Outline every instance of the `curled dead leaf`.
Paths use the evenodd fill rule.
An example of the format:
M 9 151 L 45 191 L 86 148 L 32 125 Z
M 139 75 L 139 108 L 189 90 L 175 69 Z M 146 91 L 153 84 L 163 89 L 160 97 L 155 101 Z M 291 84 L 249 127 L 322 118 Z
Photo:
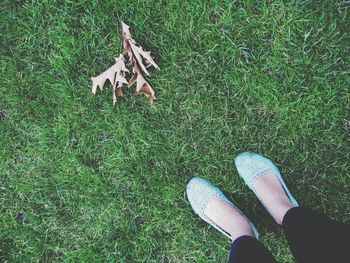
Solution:
M 151 86 L 144 77 L 143 73 L 149 76 L 147 69 L 152 66 L 159 70 L 160 69 L 151 56 L 151 52 L 144 50 L 132 37 L 129 26 L 122 21 L 121 22 L 121 28 L 123 44 L 123 51 L 116 60 L 116 63 L 100 75 L 91 78 L 93 83 L 92 88 L 92 93 L 96 94 L 98 87 L 102 90 L 107 80 L 109 80 L 112 85 L 113 93 L 113 105 L 115 105 L 117 98 L 123 96 L 122 86 L 127 83 L 129 87 L 136 83 L 136 94 L 145 94 L 150 102 L 152 103 L 155 98 L 155 92 Z M 128 57 L 128 65 L 131 65 L 133 69 L 133 75 L 129 81 L 126 80 L 126 75 L 130 71 L 126 68 L 124 55 Z
M 96 77 L 92 77 L 91 79 L 93 83 L 92 88 L 92 93 L 96 95 L 97 88 L 101 88 L 99 89 L 102 90 L 106 81 L 109 80 L 112 85 L 113 89 L 113 103 L 114 105 L 116 101 L 116 97 L 124 96 L 121 89 L 123 85 L 124 84 L 128 84 L 128 82 L 125 77 L 127 72 L 128 74 L 129 72 L 125 65 L 124 57 L 121 53 L 118 58 L 115 58 L 116 63 L 104 72 Z
M 123 53 L 128 54 L 129 60 L 129 62 L 134 62 L 131 60 L 135 60 L 142 70 L 145 74 L 149 76 L 150 75 L 146 68 L 153 66 L 157 69 L 159 70 L 160 69 L 151 56 L 151 52 L 150 51 L 146 51 L 139 45 L 137 43 L 132 37 L 129 26 L 123 22 L 121 22 L 122 27 L 123 45 Z

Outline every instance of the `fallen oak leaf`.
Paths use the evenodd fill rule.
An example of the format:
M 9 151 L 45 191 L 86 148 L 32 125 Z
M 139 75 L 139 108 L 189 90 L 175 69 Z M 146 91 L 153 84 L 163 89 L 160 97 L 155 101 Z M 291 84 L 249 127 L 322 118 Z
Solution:
M 153 100 L 156 99 L 154 90 L 142 75 L 143 74 L 139 73 L 137 75 L 137 81 L 136 79 L 137 84 L 136 93 L 138 95 L 144 93 L 146 96 L 150 102 L 151 103 L 153 103 Z
M 116 101 L 116 97 L 118 97 L 123 96 L 122 89 L 123 84 L 128 84 L 128 82 L 125 77 L 126 73 L 130 71 L 126 68 L 125 64 L 124 57 L 121 53 L 118 58 L 115 58 L 116 63 L 104 72 L 98 76 L 94 77 L 91 78 L 92 82 L 93 82 L 92 89 L 92 93 L 96 95 L 97 88 L 101 88 L 99 89 L 102 90 L 104 85 L 107 80 L 109 80 L 112 85 L 113 89 L 113 105 L 114 105 Z
M 143 76 L 141 71 L 136 64 L 134 66 L 133 70 L 134 74 L 130 80 L 129 81 L 128 86 L 131 87 L 136 81 L 136 95 L 145 94 L 148 99 L 151 102 L 149 103 L 153 103 L 153 100 L 156 99 L 154 90 L 153 89 L 151 86 Z
M 118 97 L 122 97 L 123 95 L 122 88 L 123 84 L 128 84 L 128 82 L 125 77 L 126 73 L 129 73 L 129 71 L 126 67 L 125 64 L 124 57 L 121 53 L 118 58 L 117 60 L 116 58 L 116 63 L 117 69 L 121 69 L 119 70 L 117 70 L 113 87 L 113 106 L 115 105 L 117 98 Z
M 92 82 L 93 82 L 92 91 L 93 94 L 96 94 L 97 88 L 101 88 L 99 89 L 102 90 L 105 83 L 107 79 L 113 84 L 115 79 L 116 66 L 114 65 L 112 66 L 104 72 L 98 76 L 94 77 L 91 78 Z
M 123 53 L 128 55 L 130 61 L 132 57 L 132 53 L 130 45 L 128 39 L 131 35 L 129 28 L 130 28 L 129 26 L 122 21 L 120 21 L 121 25 L 121 32 L 123 44 Z
M 99 87 L 102 90 L 107 80 L 111 81 L 113 92 L 113 105 L 115 105 L 117 98 L 123 96 L 123 92 L 122 90 L 123 84 L 128 84 L 130 86 L 136 83 L 136 95 L 144 93 L 150 102 L 152 103 L 155 98 L 155 92 L 151 86 L 144 77 L 143 74 L 150 75 L 146 68 L 153 66 L 157 69 L 159 69 L 158 65 L 156 64 L 151 56 L 150 52 L 144 50 L 132 37 L 128 25 L 123 22 L 119 19 L 121 26 L 121 31 L 123 43 L 123 51 L 116 60 L 116 63 L 104 72 L 98 76 L 91 78 L 93 83 L 92 88 L 94 95 Z M 134 74 L 128 83 L 125 77 L 129 71 L 125 65 L 124 55 L 128 55 L 128 66 L 132 66 Z
M 155 63 L 150 54 L 152 52 L 147 52 L 142 49 L 142 47 L 138 46 L 132 41 L 130 41 L 130 46 L 133 54 L 141 68 L 144 73 L 149 76 L 150 75 L 148 71 L 147 70 L 148 67 L 153 66 L 157 69 L 160 70 L 160 69 L 156 63 Z M 146 62 L 146 65 L 143 64 L 143 58 Z
M 150 51 L 146 51 L 133 39 L 129 29 L 130 27 L 122 21 L 121 22 L 122 28 L 123 48 L 123 52 L 128 55 L 129 59 L 129 63 L 130 61 L 132 64 L 132 60 L 135 59 L 142 70 L 145 74 L 149 76 L 150 75 L 148 71 L 147 70 L 148 67 L 153 66 L 157 69 L 160 70 L 159 66 L 157 65 L 151 56 L 151 52 Z M 146 65 L 145 66 L 143 61 L 145 61 Z

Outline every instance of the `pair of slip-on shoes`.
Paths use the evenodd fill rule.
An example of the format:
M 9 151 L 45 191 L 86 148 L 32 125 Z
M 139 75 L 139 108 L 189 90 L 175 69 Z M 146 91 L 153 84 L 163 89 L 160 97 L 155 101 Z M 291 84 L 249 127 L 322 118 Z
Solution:
M 228 204 L 232 206 L 244 216 L 251 226 L 256 238 L 260 237 L 255 227 L 233 203 L 228 200 L 228 199 L 219 188 L 213 185 L 205 179 L 198 177 L 193 177 L 187 185 L 186 192 L 190 203 L 195 213 L 199 215 L 199 217 L 211 225 L 230 239 L 230 235 L 222 229 L 209 218 L 205 215 L 204 210 L 211 199 L 216 196 L 227 202 Z M 266 173 L 271 172 L 276 175 L 293 205 L 298 206 L 297 202 L 291 194 L 284 181 L 278 169 L 271 160 L 259 154 L 249 152 L 245 152 L 238 155 L 235 160 L 235 164 L 239 174 L 251 190 L 255 193 L 255 190 L 252 183 L 258 178 Z

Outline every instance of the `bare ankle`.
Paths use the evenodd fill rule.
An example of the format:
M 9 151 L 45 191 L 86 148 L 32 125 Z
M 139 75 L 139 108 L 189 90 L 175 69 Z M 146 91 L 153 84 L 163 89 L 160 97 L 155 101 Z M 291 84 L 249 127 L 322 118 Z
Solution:
M 283 220 L 284 216 L 288 210 L 294 207 L 286 193 L 283 187 L 276 176 L 273 172 L 269 172 L 256 180 L 253 184 L 255 190 L 258 197 L 274 219 L 277 223 L 281 225 Z
M 250 236 L 254 237 L 255 236 L 252 228 L 245 217 L 237 210 L 225 201 L 218 197 L 213 197 L 213 199 L 209 202 L 204 211 L 204 214 L 212 221 L 224 231 L 228 233 L 233 241 L 239 237 L 244 236 Z
M 283 205 L 274 211 L 276 211 L 275 215 L 272 215 L 277 224 L 282 225 L 283 221 L 283 219 L 285 215 L 290 209 L 295 207 L 294 205 L 290 204 L 285 204 Z

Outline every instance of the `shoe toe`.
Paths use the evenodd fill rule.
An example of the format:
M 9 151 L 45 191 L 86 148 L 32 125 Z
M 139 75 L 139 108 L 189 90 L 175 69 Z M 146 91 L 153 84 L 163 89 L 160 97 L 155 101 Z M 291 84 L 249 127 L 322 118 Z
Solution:
M 239 174 L 244 180 L 249 187 L 251 187 L 252 181 L 258 176 L 270 170 L 274 170 L 277 169 L 273 163 L 268 159 L 262 155 L 250 152 L 243 152 L 236 157 L 235 162 L 236 167 Z
M 199 215 L 202 219 L 217 229 L 225 235 L 230 238 L 232 238 L 228 234 L 219 227 L 212 222 L 204 213 L 205 207 L 210 200 L 215 196 L 217 196 L 224 200 L 229 204 L 242 213 L 238 208 L 231 203 L 220 189 L 204 179 L 199 177 L 193 177 L 188 183 L 186 189 L 187 196 L 190 203 L 195 213 Z M 256 238 L 260 237 L 254 225 L 245 217 L 246 219 L 252 227 Z
M 244 152 L 240 154 L 235 158 L 235 164 L 238 170 L 242 170 L 246 168 L 246 167 L 250 167 L 253 165 L 254 161 L 255 154 L 251 152 Z
M 191 179 L 187 185 L 186 190 L 187 196 L 190 203 L 194 211 L 201 217 L 205 217 L 203 211 L 205 206 L 212 197 L 216 195 L 222 197 L 223 195 L 222 191 L 218 188 L 213 185 L 206 180 L 202 178 L 198 177 L 195 177 Z

